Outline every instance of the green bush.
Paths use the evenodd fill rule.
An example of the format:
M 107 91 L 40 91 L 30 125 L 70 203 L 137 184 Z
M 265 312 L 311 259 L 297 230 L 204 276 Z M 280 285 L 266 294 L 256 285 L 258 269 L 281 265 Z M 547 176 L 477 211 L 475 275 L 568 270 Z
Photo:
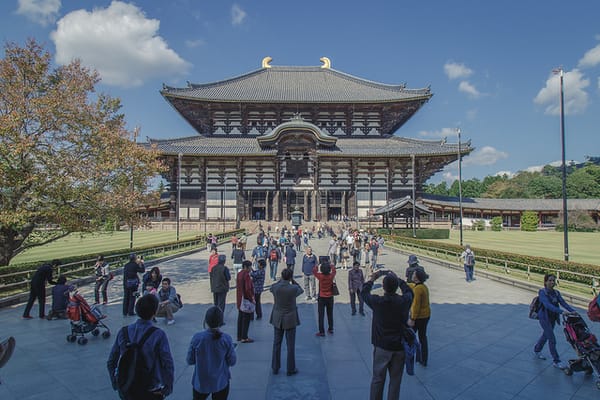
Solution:
M 527 231 L 532 232 L 537 231 L 539 222 L 539 217 L 537 213 L 532 211 L 526 211 L 522 213 L 520 225 L 522 231 Z
M 491 221 L 491 227 L 492 231 L 500 231 L 502 230 L 503 220 L 502 222 L 502 217 L 498 216 L 494 217 L 493 217 Z
M 449 229 L 416 229 L 416 238 L 421 239 L 448 239 L 450 235 Z M 399 236 L 413 238 L 413 229 L 378 229 L 378 234 L 385 235 Z
M 485 229 L 485 221 L 483 220 L 474 220 L 472 226 L 472 230 L 479 231 L 484 231 Z

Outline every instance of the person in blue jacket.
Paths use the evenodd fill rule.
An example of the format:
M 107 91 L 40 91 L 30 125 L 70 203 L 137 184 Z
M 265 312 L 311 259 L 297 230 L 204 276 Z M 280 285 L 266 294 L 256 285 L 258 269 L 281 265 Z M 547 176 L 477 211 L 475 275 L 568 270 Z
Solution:
M 219 329 L 223 324 L 223 314 L 220 308 L 213 306 L 206 311 L 204 324 L 205 330 L 194 335 L 189 346 L 186 359 L 188 365 L 194 365 L 194 371 L 192 379 L 193 393 L 193 399 L 207 399 L 211 393 L 213 399 L 227 399 L 229 391 L 231 375 L 230 368 L 236 364 L 237 359 L 234 345 L 231 336 Z
M 540 354 L 546 342 L 548 342 L 551 355 L 553 359 L 553 366 L 560 369 L 564 369 L 568 366 L 561 362 L 560 358 L 556 349 L 556 338 L 554 332 L 554 326 L 559 320 L 561 314 L 565 313 L 561 306 L 569 312 L 566 314 L 576 314 L 575 310 L 563 299 L 559 291 L 554 289 L 556 285 L 556 276 L 552 274 L 545 274 L 544 279 L 544 288 L 540 289 L 538 294 L 541 305 L 538 315 L 540 325 L 543 331 L 534 348 L 534 356 L 538 359 L 545 360 L 545 356 Z

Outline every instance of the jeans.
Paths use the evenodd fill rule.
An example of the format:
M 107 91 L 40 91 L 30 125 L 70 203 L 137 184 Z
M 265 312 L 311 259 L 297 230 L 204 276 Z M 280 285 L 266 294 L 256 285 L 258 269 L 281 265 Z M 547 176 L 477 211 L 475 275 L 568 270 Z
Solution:
M 560 358 L 557 352 L 556 347 L 556 338 L 554 332 L 555 320 L 551 321 L 538 320 L 543 331 L 534 348 L 534 352 L 540 352 L 543 348 L 547 340 L 548 341 L 550 353 L 552 357 L 554 362 L 560 362 Z
M 473 280 L 474 280 L 473 275 L 474 270 L 474 266 L 469 266 L 465 264 L 464 266 L 464 270 L 466 275 L 466 281 L 469 282 Z
M 306 275 L 305 273 L 304 278 L 304 290 L 306 294 L 306 296 L 315 298 L 316 296 L 316 289 L 315 284 L 316 286 L 315 276 L 311 274 L 312 275 Z M 312 286 L 312 291 L 310 290 L 311 288 Z
M 271 280 L 276 280 L 277 277 L 278 261 L 272 261 L 271 259 L 270 264 L 270 274 Z
M 352 313 L 355 314 L 356 312 L 356 299 L 358 296 L 359 306 L 359 311 L 361 314 L 364 313 L 364 301 L 361 295 L 361 291 L 360 289 L 357 289 L 350 291 L 350 302 Z
M 327 311 L 328 329 L 329 331 L 333 331 L 333 309 L 334 301 L 333 297 L 318 297 L 318 319 L 319 333 L 325 333 L 324 326 L 324 318 L 325 310 Z
M 404 351 L 390 351 L 374 346 L 373 357 L 373 374 L 370 389 L 370 400 L 382 400 L 386 377 L 389 372 L 390 379 L 387 400 L 398 400 L 400 395 L 400 387 L 404 368 L 405 356 Z
M 99 297 L 100 291 L 102 294 L 103 302 L 107 304 L 107 287 L 109 282 L 109 278 L 107 277 L 102 277 L 101 279 L 97 280 L 96 279 L 94 290 L 95 299 L 95 303 L 99 303 L 99 301 L 100 295 Z
M 284 334 L 286 338 L 287 354 L 287 372 L 290 372 L 296 369 L 295 358 L 295 344 L 296 328 L 288 329 L 280 329 L 276 327 L 274 329 L 274 337 L 272 359 L 272 369 L 275 373 L 279 371 L 281 363 L 281 347 Z

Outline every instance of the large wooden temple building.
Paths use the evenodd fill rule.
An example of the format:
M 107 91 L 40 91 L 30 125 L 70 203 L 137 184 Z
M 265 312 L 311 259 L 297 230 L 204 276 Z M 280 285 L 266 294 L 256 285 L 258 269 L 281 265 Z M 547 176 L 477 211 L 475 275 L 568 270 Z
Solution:
M 298 208 L 309 221 L 365 217 L 373 210 L 394 199 L 421 194 L 422 185 L 427 179 L 457 158 L 472 151 L 470 143 L 463 143 L 462 147 L 442 141 L 426 141 L 395 136 L 396 131 L 418 111 L 433 96 L 429 88 L 409 89 L 404 85 L 389 85 L 366 80 L 332 69 L 328 58 L 322 58 L 321 66 L 270 66 L 271 59 L 266 57 L 260 69 L 233 78 L 211 83 L 193 84 L 180 88 L 164 86 L 161 94 L 183 118 L 197 130 L 198 136 L 164 140 L 150 140 L 171 167 L 168 176 L 171 200 L 178 201 L 180 220 L 236 220 L 257 219 L 278 221 L 289 220 L 291 212 Z

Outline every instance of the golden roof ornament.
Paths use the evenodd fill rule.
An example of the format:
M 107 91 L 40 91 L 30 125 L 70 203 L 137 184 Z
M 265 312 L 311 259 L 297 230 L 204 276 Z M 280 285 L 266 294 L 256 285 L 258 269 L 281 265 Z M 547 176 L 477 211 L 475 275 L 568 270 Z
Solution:
M 270 62 L 272 61 L 272 57 L 268 56 L 266 57 L 264 57 L 262 61 L 262 68 L 271 68 Z
M 321 65 L 321 68 L 328 69 L 332 68 L 331 67 L 331 62 L 329 58 L 325 57 L 321 57 L 320 60 L 322 63 L 323 61 L 323 65 Z

